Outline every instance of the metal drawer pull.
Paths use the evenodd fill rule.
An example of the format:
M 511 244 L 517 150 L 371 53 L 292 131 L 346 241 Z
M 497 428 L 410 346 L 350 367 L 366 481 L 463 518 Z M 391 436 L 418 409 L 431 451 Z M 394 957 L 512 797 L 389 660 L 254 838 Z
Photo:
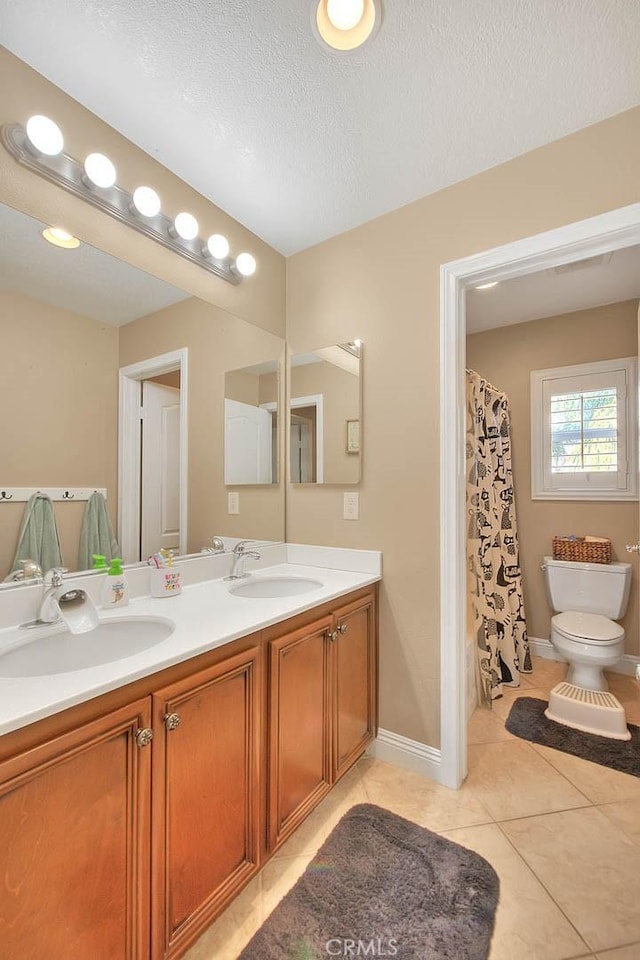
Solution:
M 344 634 L 347 632 L 348 626 L 346 623 L 343 623 L 339 625 L 338 629 L 340 633 L 340 634 Z
M 150 744 L 153 738 L 153 731 L 149 728 L 142 728 L 137 731 L 135 735 L 136 743 L 138 747 L 142 747 L 146 746 Z
M 330 632 L 332 631 L 328 631 L 327 634 L 328 639 L 333 642 L 337 641 L 338 637 L 338 632 L 336 631 Z
M 180 716 L 176 713 L 165 714 L 164 718 L 165 726 L 168 731 L 174 730 L 180 725 L 181 721 Z

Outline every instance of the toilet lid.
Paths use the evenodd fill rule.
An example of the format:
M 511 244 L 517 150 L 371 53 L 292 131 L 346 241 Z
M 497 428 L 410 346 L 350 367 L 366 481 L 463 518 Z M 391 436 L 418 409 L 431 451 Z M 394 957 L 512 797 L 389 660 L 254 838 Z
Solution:
M 593 641 L 614 641 L 624 635 L 624 630 L 619 624 L 604 616 L 596 614 L 592 614 L 581 612 L 569 611 L 558 614 L 553 618 L 554 624 L 560 631 L 567 635 Z

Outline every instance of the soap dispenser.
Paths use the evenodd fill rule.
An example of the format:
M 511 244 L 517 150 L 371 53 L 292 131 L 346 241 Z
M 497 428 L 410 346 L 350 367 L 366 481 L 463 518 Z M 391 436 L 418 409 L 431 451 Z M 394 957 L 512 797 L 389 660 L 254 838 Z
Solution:
M 102 607 L 108 609 L 126 605 L 129 601 L 129 589 L 123 569 L 122 564 L 123 562 L 121 558 L 112 558 L 103 587 L 102 598 Z

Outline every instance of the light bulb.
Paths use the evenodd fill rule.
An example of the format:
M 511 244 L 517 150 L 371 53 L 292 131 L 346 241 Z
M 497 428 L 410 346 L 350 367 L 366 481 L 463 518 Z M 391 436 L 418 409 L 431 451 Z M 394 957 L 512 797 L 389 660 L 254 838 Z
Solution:
M 191 240 L 197 238 L 199 227 L 198 222 L 194 216 L 186 212 L 181 212 L 175 217 L 174 224 L 174 229 L 178 236 L 185 240 Z
M 66 249 L 75 249 L 80 246 L 80 241 L 75 237 L 62 229 L 53 227 L 49 227 L 42 231 L 42 236 L 50 243 L 56 246 Z
M 236 259 L 236 267 L 239 273 L 243 276 L 250 276 L 254 274 L 256 270 L 256 260 L 251 254 L 244 252 L 238 255 Z
M 161 206 L 160 196 L 151 188 L 147 186 L 140 186 L 134 190 L 132 198 L 135 209 L 143 216 L 148 217 L 154 217 L 160 212 Z
M 228 256 L 230 247 L 227 239 L 223 235 L 217 234 L 212 234 L 207 241 L 207 248 L 212 257 L 219 260 L 223 260 Z
M 353 29 L 362 20 L 364 13 L 364 0 L 327 0 L 327 16 L 332 25 L 337 29 L 345 31 Z
M 93 185 L 103 189 L 107 189 L 113 186 L 116 180 L 116 168 L 110 159 L 104 155 L 99 153 L 91 153 L 86 158 L 84 164 L 84 171 L 87 178 Z
M 62 133 L 57 125 L 48 117 L 41 115 L 34 115 L 27 121 L 26 128 L 27 137 L 31 143 L 39 152 L 49 156 L 54 156 L 62 152 L 64 141 Z

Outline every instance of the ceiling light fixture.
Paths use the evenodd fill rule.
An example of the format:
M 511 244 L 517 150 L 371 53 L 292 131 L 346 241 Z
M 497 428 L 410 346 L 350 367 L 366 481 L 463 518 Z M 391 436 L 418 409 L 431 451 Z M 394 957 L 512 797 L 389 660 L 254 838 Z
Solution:
M 49 227 L 42 231 L 43 238 L 53 245 L 66 249 L 77 249 L 80 245 L 80 241 L 75 237 L 66 231 L 59 228 Z
M 498 281 L 492 281 L 494 282 L 489 282 L 475 286 L 475 290 L 484 290 L 492 288 L 498 285 Z
M 381 17 L 381 0 L 318 0 L 312 0 L 312 22 L 314 30 L 321 41 L 332 49 L 344 52 L 355 49 L 374 37 L 380 27 Z
M 230 257 L 228 241 L 220 234 L 212 234 L 205 245 L 198 235 L 198 222 L 192 214 L 182 211 L 173 220 L 162 212 L 159 195 L 149 186 L 138 186 L 132 194 L 116 184 L 116 168 L 109 158 L 99 153 L 90 153 L 83 164 L 63 151 L 64 139 L 61 130 L 49 117 L 34 114 L 25 125 L 5 124 L 0 129 L 1 143 L 15 160 L 33 172 L 68 191 L 209 272 L 235 285 L 256 272 L 256 260 L 250 253 L 241 253 L 234 259 Z M 81 242 L 67 233 L 65 239 L 46 237 L 50 242 L 72 249 Z M 57 228 L 49 228 L 45 233 L 49 234 Z

